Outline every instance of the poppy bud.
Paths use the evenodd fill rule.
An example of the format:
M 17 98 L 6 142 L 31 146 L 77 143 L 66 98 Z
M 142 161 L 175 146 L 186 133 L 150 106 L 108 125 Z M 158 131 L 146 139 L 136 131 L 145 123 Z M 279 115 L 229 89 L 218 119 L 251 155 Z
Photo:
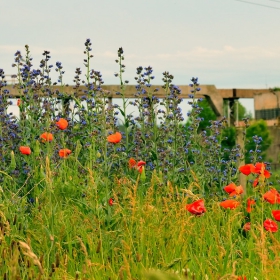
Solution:
M 38 140 L 37 140 L 35 144 L 34 151 L 34 156 L 37 157 L 40 155 L 40 144 Z
M 145 167 L 143 166 L 141 166 L 141 170 L 140 174 L 141 172 L 140 176 L 140 180 L 143 181 L 146 179 L 145 172 Z
M 16 167 L 16 163 L 14 153 L 15 152 L 11 151 L 11 160 L 10 167 L 13 171 Z
M 109 206 L 113 206 L 114 202 L 113 198 L 110 198 L 108 202 Z
M 78 139 L 76 143 L 75 154 L 77 158 L 82 148 L 82 146 L 79 140 Z

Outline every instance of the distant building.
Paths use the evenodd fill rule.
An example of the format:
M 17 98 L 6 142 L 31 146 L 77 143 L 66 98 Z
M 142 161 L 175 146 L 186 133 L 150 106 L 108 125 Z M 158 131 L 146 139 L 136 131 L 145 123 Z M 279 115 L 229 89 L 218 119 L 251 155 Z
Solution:
M 255 120 L 261 119 L 266 120 L 268 126 L 275 126 L 275 125 L 279 126 L 280 124 L 280 91 L 275 91 L 271 90 L 270 92 L 262 93 L 255 94 L 254 96 Z

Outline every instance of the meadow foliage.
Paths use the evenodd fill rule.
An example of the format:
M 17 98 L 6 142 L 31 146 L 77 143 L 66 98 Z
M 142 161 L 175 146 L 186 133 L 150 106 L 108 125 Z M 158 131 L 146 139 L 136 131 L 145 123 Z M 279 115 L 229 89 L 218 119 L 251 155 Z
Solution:
M 228 126 L 225 118 L 209 122 L 209 131 L 199 130 L 201 108 L 199 104 L 203 101 L 194 97 L 200 89 L 197 77 L 191 79 L 189 123 L 187 127 L 182 124 L 187 114 L 179 107 L 182 101 L 180 88 L 173 84 L 173 76 L 168 72 L 163 72 L 163 85 L 166 95 L 161 100 L 157 96 L 157 90 L 151 90 L 151 84 L 154 78 L 152 67 L 136 67 L 135 99 L 125 98 L 126 81 L 123 49 L 119 47 L 116 60 L 118 71 L 115 75 L 119 80 L 121 90 L 115 93 L 122 99 L 122 106 L 112 104 L 110 100 L 111 93 L 102 89 L 103 82 L 101 72 L 91 68 L 91 42 L 88 38 L 85 43 L 84 73 L 80 68 L 76 68 L 72 95 L 66 95 L 64 90 L 67 86 L 63 80 L 64 70 L 61 61 L 52 66 L 50 52 L 44 51 L 38 68 L 34 67 L 29 47 L 25 45 L 26 55 L 17 50 L 13 66 L 17 69 L 16 84 L 20 97 L 17 102 L 20 112 L 20 119 L 6 112 L 11 103 L 6 85 L 4 69 L 0 69 L 0 227 L 0 273 L 4 279 L 226 279 L 280 279 L 280 247 L 278 225 L 280 218 L 280 194 L 270 180 L 272 175 L 268 163 L 263 162 L 259 151 L 262 140 L 258 135 L 253 135 L 254 147 L 250 154 L 250 163 L 244 165 L 244 148 L 235 144 L 231 149 L 222 147 L 223 131 Z M 241 186 L 239 182 L 240 176 L 248 176 L 247 185 Z M 52 81 L 51 74 L 53 69 L 57 75 L 56 82 Z M 135 107 L 134 114 L 128 113 L 128 106 Z M 60 90 L 54 90 L 54 85 L 60 85 Z

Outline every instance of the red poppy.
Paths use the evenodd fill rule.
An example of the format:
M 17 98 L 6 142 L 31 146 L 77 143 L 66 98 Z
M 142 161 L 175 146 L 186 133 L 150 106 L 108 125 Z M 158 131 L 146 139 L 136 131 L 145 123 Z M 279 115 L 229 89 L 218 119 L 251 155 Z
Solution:
M 237 280 L 247 280 L 246 276 L 238 276 Z
M 263 182 L 265 178 L 269 178 L 271 174 L 270 173 L 269 171 L 264 168 L 266 168 L 266 164 L 264 163 L 259 163 L 259 162 L 254 165 L 252 164 L 247 164 L 239 168 L 240 172 L 246 175 L 248 175 L 252 173 L 257 174 L 259 174 L 259 176 L 255 179 L 253 183 L 253 187 L 256 187 L 259 183 L 259 179 L 261 178 Z
M 19 151 L 22 153 L 20 154 L 29 155 L 31 154 L 31 150 L 30 147 L 26 146 L 20 146 L 19 149 Z
M 251 175 L 249 174 L 253 173 L 257 174 L 262 175 L 266 178 L 269 178 L 271 174 L 270 173 L 269 171 L 264 168 L 266 167 L 265 163 L 259 163 L 259 162 L 254 165 L 252 164 L 247 164 L 243 166 L 239 167 L 240 172 L 246 175 Z
M 266 230 L 272 232 L 276 232 L 278 231 L 278 227 L 277 223 L 270 219 L 266 219 L 263 224 L 265 229 Z
M 128 163 L 129 165 L 129 167 L 130 169 L 135 168 L 137 170 L 138 170 L 139 173 L 142 173 L 143 171 L 143 169 L 146 164 L 146 162 L 141 160 L 142 161 L 136 162 L 136 160 L 132 158 L 130 158 Z
M 265 200 L 271 204 L 277 204 L 275 203 L 279 204 L 280 202 L 280 196 L 279 192 L 275 189 L 270 189 L 270 190 L 266 192 L 263 196 L 264 200 Z
M 62 130 L 65 130 L 68 126 L 68 121 L 66 119 L 62 118 L 60 118 L 58 122 L 56 122 L 57 127 Z
M 21 104 L 21 99 L 18 99 L 17 102 L 17 106 L 20 106 Z
M 190 204 L 188 204 L 186 205 L 186 209 L 191 213 L 195 215 L 199 215 L 198 216 L 206 212 L 206 208 L 205 208 L 203 199 L 200 199 Z
M 280 222 L 280 210 L 272 210 L 272 214 L 275 220 L 279 222 Z
M 253 167 L 252 172 L 258 174 L 262 175 L 266 178 L 269 178 L 271 174 L 270 173 L 269 171 L 265 169 L 266 167 L 267 166 L 263 163 L 256 163 L 254 169 Z
M 235 200 L 226 200 L 221 202 L 220 201 L 220 206 L 226 209 L 228 208 L 230 209 L 234 209 L 240 205 L 240 202 L 239 202 Z
M 231 183 L 225 187 L 224 188 L 225 191 L 231 196 L 239 195 L 243 193 L 244 191 L 242 186 L 240 185 L 241 186 L 237 186 L 233 183 Z
M 231 193 L 235 190 L 236 186 L 234 183 L 230 183 L 230 184 L 224 187 L 224 190 L 228 193 L 230 194 Z
M 257 204 L 255 203 L 257 202 L 253 199 L 249 198 L 247 200 L 247 209 L 246 209 L 248 213 L 251 213 L 252 210 L 251 205 Z
M 108 202 L 109 206 L 113 206 L 114 202 L 113 198 L 110 198 Z
M 142 174 L 145 164 L 146 166 L 146 162 L 144 161 L 139 161 L 137 164 L 137 168 L 136 168 L 140 174 L 141 172 Z
M 245 231 L 250 231 L 251 227 L 251 222 L 248 222 L 244 224 L 243 229 Z
M 244 174 L 244 175 L 248 175 L 251 174 L 252 170 L 254 167 L 254 165 L 252 164 L 246 164 L 246 165 L 239 167 L 240 172 Z
M 41 138 L 43 142 L 49 142 L 53 140 L 53 135 L 52 134 L 48 132 L 44 132 L 44 133 L 40 135 L 40 139 Z
M 130 158 L 128 163 L 129 165 L 129 167 L 130 169 L 135 168 L 135 167 L 137 163 L 135 159 L 134 158 Z
M 122 138 L 122 136 L 120 132 L 115 132 L 117 133 L 112 134 L 107 137 L 107 141 L 111 143 L 114 143 L 115 144 L 120 142 Z
M 65 158 L 69 156 L 71 154 L 71 150 L 67 149 L 60 149 L 59 151 L 59 155 L 61 158 Z

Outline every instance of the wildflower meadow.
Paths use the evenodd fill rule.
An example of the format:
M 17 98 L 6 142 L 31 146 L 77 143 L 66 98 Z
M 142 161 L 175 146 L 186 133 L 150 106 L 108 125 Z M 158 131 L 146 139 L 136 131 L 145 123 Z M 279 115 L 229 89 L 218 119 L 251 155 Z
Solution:
M 164 98 L 157 98 L 157 90 L 151 86 L 154 79 L 152 67 L 137 67 L 135 74 L 135 98 L 126 98 L 125 57 L 123 49 L 119 48 L 116 53 L 116 73 L 112 73 L 120 84 L 120 90 L 112 92 L 103 89 L 104 83 L 101 72 L 93 69 L 94 65 L 91 40 L 87 39 L 84 45 L 84 69 L 77 68 L 73 76 L 73 85 L 64 84 L 64 70 L 62 62 L 52 62 L 50 52 L 44 51 L 38 67 L 33 65 L 32 52 L 26 44 L 24 55 L 19 50 L 15 53 L 13 65 L 15 72 L 19 117 L 7 112 L 11 101 L 4 70 L 0 69 L 0 265 L 0 275 L 4 280 L 12 279 L 140 279 L 161 280 L 198 279 L 221 280 L 280 279 L 280 202 L 279 183 L 270 170 L 270 165 L 261 158 L 259 149 L 263 139 L 256 134 L 251 140 L 256 150 L 250 150 L 249 162 L 245 161 L 245 148 L 237 144 L 231 149 L 223 147 L 222 143 L 225 137 L 222 131 L 228 127 L 227 118 L 209 122 L 208 130 L 199 130 L 202 99 L 196 98 L 196 93 L 200 91 L 198 78 L 191 78 L 189 102 L 193 109 L 187 114 L 179 107 L 182 101 L 180 87 L 173 84 L 173 75 L 167 71 L 162 74 Z M 123 105 L 112 103 L 111 95 L 117 95 Z M 70 87 L 73 93 L 65 93 L 65 89 Z M 240 177 L 248 183 L 242 185 Z M 132 113 L 128 110 L 129 106 L 134 108 Z M 245 139 L 246 127 L 242 133 Z

